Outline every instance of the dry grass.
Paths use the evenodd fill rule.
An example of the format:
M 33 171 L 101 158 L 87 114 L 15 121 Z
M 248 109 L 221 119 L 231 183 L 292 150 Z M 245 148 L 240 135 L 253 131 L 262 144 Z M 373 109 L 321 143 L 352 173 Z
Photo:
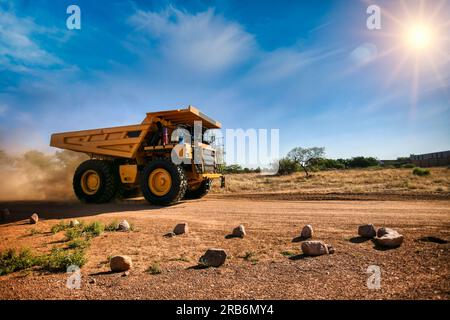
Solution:
M 444 192 L 450 192 L 450 169 L 444 168 L 434 168 L 430 169 L 431 174 L 428 176 L 417 176 L 412 174 L 412 169 L 380 169 L 367 169 L 339 170 L 318 172 L 314 173 L 308 178 L 302 173 L 297 173 L 287 176 L 265 176 L 257 174 L 231 174 L 226 176 L 226 189 L 220 189 L 218 184 L 214 184 L 212 193 L 282 192 L 311 193 L 317 194 L 334 193 L 371 193 L 390 192 L 407 193 L 411 191 L 427 193 Z

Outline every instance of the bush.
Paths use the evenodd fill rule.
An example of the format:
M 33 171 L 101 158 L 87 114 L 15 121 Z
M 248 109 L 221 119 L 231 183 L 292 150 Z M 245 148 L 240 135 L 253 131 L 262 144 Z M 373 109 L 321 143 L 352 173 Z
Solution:
M 69 228 L 70 228 L 70 224 L 66 224 L 64 221 L 60 221 L 59 223 L 53 226 L 52 225 L 51 232 L 54 234 L 59 233 L 57 232 L 63 231 Z
M 360 157 L 355 157 L 349 160 L 348 161 L 347 166 L 351 168 L 366 168 L 371 166 L 375 166 L 379 165 L 379 161 L 375 158 L 371 157 L 367 157 L 359 156 Z
M 94 222 L 88 225 L 83 228 L 82 232 L 88 236 L 95 237 L 100 235 L 105 229 L 104 225 L 101 223 L 97 221 Z
M 317 159 L 312 159 L 310 162 L 311 167 L 316 169 L 317 170 L 339 169 L 345 169 L 345 164 L 342 160 L 338 160 L 323 158 L 315 158 Z
M 159 264 L 155 263 L 151 265 L 147 270 L 147 272 L 148 272 L 153 275 L 161 274 L 162 272 L 162 270 Z
M 430 171 L 429 169 L 419 168 L 421 167 L 417 167 L 415 168 L 414 168 L 412 172 L 414 175 L 421 176 L 426 176 L 430 175 Z
M 408 164 L 404 164 L 400 167 L 405 168 L 407 168 L 412 169 L 410 168 L 415 168 L 415 165 L 411 163 L 406 163 Z
M 13 249 L 8 249 L 8 250 L 0 254 L 0 276 L 8 274 L 13 272 L 22 270 L 27 269 L 37 264 L 38 261 L 36 257 L 32 255 L 31 251 L 28 249 L 23 249 L 18 253 Z
M 120 222 L 114 221 L 105 226 L 104 230 L 107 231 L 111 232 L 116 231 L 117 231 L 119 224 L 119 223 Z
M 88 247 L 90 245 L 89 240 L 78 238 L 73 240 L 68 243 L 68 248 L 73 249 L 84 249 Z
M 41 267 L 45 270 L 53 272 L 65 272 L 70 265 L 75 265 L 81 267 L 86 263 L 86 259 L 84 250 L 76 250 L 72 252 L 71 251 L 58 248 L 53 248 L 50 254 L 41 257 L 40 262 Z
M 283 158 L 279 160 L 279 164 L 278 173 L 280 175 L 286 175 L 291 174 L 295 172 L 300 171 L 300 165 L 296 162 L 293 160 L 287 158 Z
M 82 228 L 76 227 L 75 228 L 71 228 L 66 231 L 65 233 L 66 239 L 70 241 L 81 237 L 82 235 Z
M 219 172 L 220 172 L 224 174 L 229 174 L 248 173 L 259 173 L 261 172 L 261 168 L 257 167 L 256 169 L 246 168 L 248 167 L 243 168 L 243 167 L 237 164 L 232 164 L 234 165 L 220 165 L 219 168 Z

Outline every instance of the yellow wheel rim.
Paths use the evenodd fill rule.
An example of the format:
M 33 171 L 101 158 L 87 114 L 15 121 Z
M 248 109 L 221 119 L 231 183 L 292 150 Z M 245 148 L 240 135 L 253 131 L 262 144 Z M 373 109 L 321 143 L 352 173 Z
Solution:
M 95 194 L 98 190 L 100 186 L 100 178 L 97 172 L 93 170 L 86 170 L 88 171 L 84 172 L 81 178 L 81 185 L 83 192 L 89 195 L 91 195 Z
M 153 170 L 150 175 L 148 181 L 149 186 L 152 193 L 158 196 L 163 196 L 167 194 L 170 190 L 172 185 L 172 179 L 170 173 L 166 170 L 162 168 L 158 168 L 158 169 Z

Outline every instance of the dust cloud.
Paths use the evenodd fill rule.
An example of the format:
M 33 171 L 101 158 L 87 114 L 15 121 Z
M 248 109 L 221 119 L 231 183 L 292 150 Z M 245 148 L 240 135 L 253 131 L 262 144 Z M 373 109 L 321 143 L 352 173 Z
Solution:
M 80 163 L 89 158 L 84 154 L 65 150 L 61 151 L 57 151 L 53 154 L 45 154 L 39 151 L 31 150 L 20 156 L 11 156 L 0 149 L 0 201 L 15 200 L 58 200 L 75 199 L 72 188 L 72 182 L 73 174 L 76 168 Z

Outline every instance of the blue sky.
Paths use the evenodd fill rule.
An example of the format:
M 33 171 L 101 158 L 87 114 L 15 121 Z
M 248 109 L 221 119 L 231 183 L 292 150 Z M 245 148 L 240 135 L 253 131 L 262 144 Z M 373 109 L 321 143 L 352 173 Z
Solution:
M 143 119 L 145 112 L 194 105 L 212 117 L 222 122 L 224 128 L 279 128 L 282 155 L 295 146 L 324 146 L 328 157 L 334 158 L 364 155 L 385 159 L 450 149 L 450 62 L 449 58 L 450 0 L 427 1 L 421 10 L 423 17 L 432 18 L 435 33 L 433 50 L 418 52 L 406 47 L 396 48 L 405 40 L 397 36 L 402 25 L 418 20 L 416 13 L 421 8 L 420 1 L 326 1 L 78 1 L 8 1 L 0 0 L 0 148 L 19 153 L 31 148 L 49 152 L 49 135 L 53 132 L 85 129 L 137 123 Z M 66 25 L 66 8 L 73 3 L 81 8 L 81 30 L 67 30 Z M 381 30 L 368 30 L 366 26 L 367 8 L 371 3 L 381 7 Z

